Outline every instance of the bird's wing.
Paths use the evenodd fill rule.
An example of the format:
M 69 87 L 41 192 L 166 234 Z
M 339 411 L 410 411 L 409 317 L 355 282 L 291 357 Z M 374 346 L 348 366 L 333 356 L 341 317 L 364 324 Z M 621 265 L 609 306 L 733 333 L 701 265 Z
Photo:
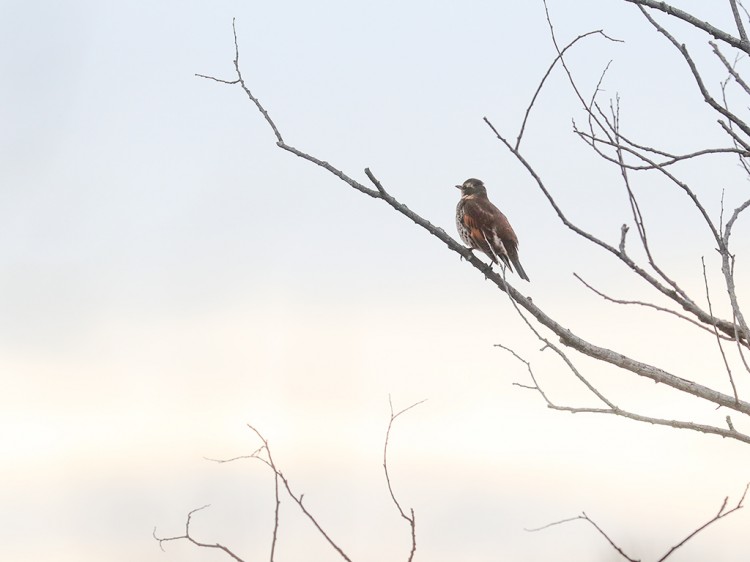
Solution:
M 495 205 L 488 201 L 487 210 L 487 214 L 492 216 L 491 224 L 493 238 L 497 240 L 498 245 L 502 245 L 503 249 L 511 256 L 517 255 L 518 239 L 511 225 L 507 218 Z
M 512 271 L 515 268 L 516 273 L 523 279 L 529 281 L 528 275 L 525 272 L 519 260 L 518 247 L 518 239 L 506 216 L 490 203 L 495 220 L 493 222 L 493 238 L 495 242 L 492 249 L 502 248 L 502 257 L 504 262 L 509 266 Z
M 463 221 L 477 247 L 497 263 L 499 259 L 508 264 L 508 258 L 504 243 L 498 231 L 498 220 L 503 219 L 507 225 L 507 220 L 498 209 L 491 204 L 480 204 L 472 199 L 466 201 Z

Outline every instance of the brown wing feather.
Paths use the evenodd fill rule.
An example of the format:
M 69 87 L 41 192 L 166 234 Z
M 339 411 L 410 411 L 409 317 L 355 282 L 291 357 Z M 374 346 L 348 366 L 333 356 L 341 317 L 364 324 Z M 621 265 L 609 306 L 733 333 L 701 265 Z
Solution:
M 515 267 L 515 272 L 524 280 L 529 281 L 529 278 L 522 266 L 519 259 L 518 248 L 518 239 L 506 216 L 487 199 L 487 205 L 495 219 L 493 223 L 493 232 L 497 237 L 496 239 L 506 252 L 502 257 L 512 272 Z
M 472 243 L 472 247 L 480 250 L 488 256 L 493 262 L 497 263 L 497 258 L 484 231 L 478 219 L 477 215 L 473 214 L 473 209 L 466 208 L 463 217 L 463 223 L 466 227 Z
M 472 231 L 472 240 L 479 240 L 477 247 L 490 257 L 496 263 L 501 260 L 510 267 L 510 263 L 507 246 L 512 246 L 512 251 L 516 251 L 517 239 L 506 217 L 487 199 L 466 198 L 465 207 L 464 224 Z

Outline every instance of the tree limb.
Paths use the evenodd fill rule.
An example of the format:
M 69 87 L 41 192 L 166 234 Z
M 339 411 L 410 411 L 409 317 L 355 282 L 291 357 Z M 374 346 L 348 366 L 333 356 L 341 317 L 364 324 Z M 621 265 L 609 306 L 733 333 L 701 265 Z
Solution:
M 732 35 L 684 11 L 674 7 L 664 2 L 656 0 L 624 0 L 637 5 L 642 9 L 644 7 L 652 8 L 682 20 L 697 28 L 702 30 L 709 34 L 715 38 L 749 54 L 750 54 L 750 46 L 747 42 Z

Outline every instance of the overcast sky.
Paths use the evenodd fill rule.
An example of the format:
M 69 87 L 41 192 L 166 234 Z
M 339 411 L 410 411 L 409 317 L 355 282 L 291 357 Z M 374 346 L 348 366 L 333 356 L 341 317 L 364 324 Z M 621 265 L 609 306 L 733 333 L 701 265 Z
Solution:
M 541 2 L 194 2 L 36 2 L 4 0 L 0 5 L 0 451 L 0 559 L 24 560 L 223 560 L 188 544 L 169 543 L 162 552 L 150 533 L 181 534 L 188 510 L 213 504 L 194 518 L 194 533 L 205 542 L 224 542 L 249 561 L 268 557 L 273 511 L 273 479 L 260 463 L 214 464 L 203 459 L 249 454 L 259 445 L 244 424 L 252 423 L 269 439 L 277 463 L 332 537 L 357 561 L 406 559 L 410 532 L 389 498 L 381 468 L 390 393 L 396 409 L 428 399 L 396 422 L 391 439 L 391 477 L 400 501 L 416 511 L 419 559 L 435 561 L 616 560 L 614 553 L 595 531 L 578 522 L 533 535 L 522 530 L 586 511 L 637 558 L 653 559 L 713 515 L 727 494 L 736 501 L 750 477 L 747 447 L 718 439 L 612 419 L 549 412 L 538 395 L 511 385 L 528 381 L 525 367 L 493 344 L 509 345 L 529 360 L 556 399 L 579 405 L 589 400 L 558 361 L 526 329 L 505 296 L 436 240 L 380 202 L 355 192 L 329 174 L 279 149 L 269 128 L 240 89 L 197 78 L 195 72 L 233 80 L 232 17 L 236 18 L 243 77 L 274 118 L 287 142 L 335 165 L 363 183 L 369 166 L 393 195 L 454 236 L 455 184 L 480 177 L 519 235 L 521 258 L 532 283 L 515 285 L 581 335 L 729 393 L 717 351 L 702 332 L 648 312 L 618 308 L 591 294 L 572 277 L 574 271 L 618 297 L 655 299 L 620 266 L 567 231 L 529 177 L 493 136 L 482 116 L 514 139 L 529 99 L 554 55 Z M 624 1 L 549 2 L 561 42 L 599 28 L 625 43 L 592 37 L 571 53 L 570 64 L 589 94 L 610 60 L 601 102 L 621 96 L 623 129 L 645 144 L 683 152 L 726 143 L 677 53 Z M 522 147 L 572 218 L 613 244 L 630 217 L 619 171 L 596 158 L 571 132 L 571 119 L 583 117 L 559 69 L 537 102 Z M 714 246 L 683 195 L 643 173 L 637 183 L 656 254 L 685 287 L 702 297 L 701 255 L 706 257 L 717 307 L 723 307 Z M 589 376 L 624 404 L 642 412 L 722 423 L 725 412 L 674 399 L 661 388 L 575 357 Z M 747 198 L 747 183 L 733 159 L 719 159 L 681 168 L 718 222 L 722 188 L 727 207 Z M 689 543 L 674 560 L 747 560 L 749 516 L 742 511 Z M 339 559 L 288 501 L 282 505 L 279 560 Z M 704 39 L 677 25 L 681 40 L 700 39 L 696 60 L 713 64 Z M 732 21 L 724 3 L 699 15 L 722 27 Z M 735 252 L 750 251 L 748 227 L 740 222 L 735 231 Z M 748 267 L 738 260 L 738 285 L 747 284 Z M 723 76 L 713 66 L 705 72 L 713 88 Z

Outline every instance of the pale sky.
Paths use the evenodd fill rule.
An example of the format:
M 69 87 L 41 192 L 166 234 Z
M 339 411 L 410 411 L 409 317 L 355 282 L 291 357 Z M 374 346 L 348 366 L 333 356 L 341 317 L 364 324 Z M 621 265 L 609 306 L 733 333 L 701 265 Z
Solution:
M 428 401 L 398 420 L 390 443 L 391 478 L 400 501 L 417 513 L 418 559 L 434 561 L 605 561 L 618 559 L 596 531 L 578 522 L 530 535 L 522 529 L 587 512 L 635 557 L 653 560 L 714 514 L 727 494 L 735 503 L 750 478 L 748 448 L 738 443 L 624 420 L 550 412 L 538 395 L 511 385 L 529 381 L 524 367 L 493 344 L 507 344 L 528 359 L 554 399 L 576 405 L 592 404 L 562 365 L 529 333 L 506 298 L 457 256 L 387 206 L 353 191 L 333 176 L 276 148 L 272 133 L 240 89 L 196 78 L 195 72 L 233 79 L 232 17 L 236 17 L 243 75 L 290 143 L 368 183 L 362 169 L 369 166 L 393 195 L 454 236 L 455 184 L 479 176 L 519 234 L 522 262 L 532 281 L 513 284 L 583 336 L 729 393 L 717 350 L 703 333 L 647 311 L 619 308 L 586 291 L 573 277 L 573 271 L 618 298 L 656 298 L 620 265 L 566 230 L 537 188 L 481 120 L 485 116 L 514 139 L 531 95 L 554 55 L 541 2 L 96 2 L 46 3 L 6 0 L 0 5 L 0 487 L 0 559 L 17 561 L 187 561 L 227 559 L 181 542 L 159 547 L 150 534 L 182 534 L 187 511 L 211 503 L 193 521 L 198 539 L 224 543 L 249 561 L 268 558 L 273 510 L 273 476 L 258 463 L 214 464 L 203 459 L 249 454 L 259 445 L 245 425 L 250 422 L 268 437 L 277 463 L 329 533 L 355 561 L 407 559 L 410 532 L 390 501 L 381 470 L 389 395 L 398 409 L 424 398 Z M 626 43 L 590 38 L 571 53 L 570 64 L 589 94 L 610 59 L 602 101 L 621 95 L 623 129 L 645 143 L 678 152 L 726 143 L 676 52 L 625 1 L 550 1 L 550 7 L 561 42 L 598 28 Z M 522 146 L 570 216 L 613 244 L 629 214 L 618 170 L 598 159 L 571 133 L 571 119 L 583 117 L 559 69 L 539 98 Z M 717 274 L 718 256 L 684 197 L 650 175 L 639 175 L 637 184 L 656 254 L 685 287 L 702 299 L 701 255 L 708 261 L 715 305 L 726 312 Z M 725 412 L 674 397 L 663 389 L 572 355 L 577 364 L 616 401 L 643 413 L 722 423 Z M 671 560 L 747 561 L 749 515 L 741 511 L 697 537 Z M 681 168 L 717 219 L 723 188 L 727 207 L 747 198 L 747 182 L 733 160 L 717 158 Z M 336 555 L 289 501 L 282 504 L 278 560 L 338 560 Z M 740 291 L 748 282 L 749 226 L 739 223 L 734 233 Z M 723 4 L 699 14 L 721 27 L 731 21 Z M 701 37 L 696 60 L 714 64 Z M 714 88 L 723 75 L 712 65 L 705 74 Z M 697 38 L 684 26 L 675 26 L 684 41 Z

